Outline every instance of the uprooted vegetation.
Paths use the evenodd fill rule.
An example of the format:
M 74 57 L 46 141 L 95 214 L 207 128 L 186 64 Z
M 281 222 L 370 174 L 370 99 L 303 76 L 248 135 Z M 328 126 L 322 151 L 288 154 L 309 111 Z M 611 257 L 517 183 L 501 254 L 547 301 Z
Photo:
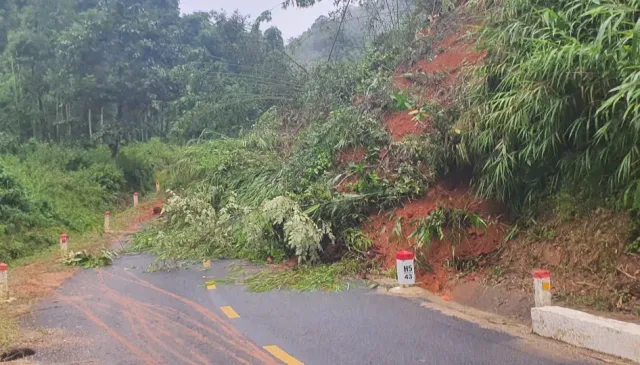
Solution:
M 630 311 L 637 307 L 640 260 L 640 117 L 638 0 L 592 2 L 585 0 L 508 0 L 500 1 L 417 1 L 406 14 L 378 34 L 361 60 L 320 63 L 304 71 L 281 56 L 282 43 L 274 29 L 261 33 L 259 21 L 250 33 L 241 18 L 198 14 L 176 19 L 194 51 L 188 58 L 177 57 L 162 76 L 176 83 L 181 97 L 160 102 L 145 93 L 143 113 L 115 108 L 111 99 L 95 94 L 96 99 L 61 125 L 70 126 L 66 139 L 74 137 L 70 125 L 84 120 L 84 113 L 106 106 L 105 118 L 119 126 L 128 118 L 141 118 L 132 138 L 116 127 L 112 135 L 93 138 L 100 144 L 114 142 L 123 162 L 111 160 L 106 145 L 48 164 L 38 162 L 46 181 L 34 181 L 24 167 L 39 154 L 58 155 L 54 147 L 41 146 L 31 153 L 17 152 L 1 159 L 8 166 L 0 171 L 0 198 L 9 197 L 12 219 L 6 231 L 12 230 L 6 256 L 20 257 L 25 234 L 64 228 L 87 230 L 100 224 L 100 215 L 123 193 L 148 186 L 156 175 L 170 188 L 161 219 L 136 237 L 134 248 L 153 252 L 161 260 L 196 260 L 219 257 L 300 264 L 295 272 L 278 271 L 252 283 L 257 290 L 284 286 L 300 289 L 340 287 L 333 277 L 375 267 L 377 273 L 392 272 L 398 249 L 415 251 L 419 282 L 429 290 L 445 293 L 459 280 L 475 276 L 529 291 L 529 270 L 539 266 L 554 269 L 559 297 L 574 303 Z M 236 28 L 241 48 L 223 37 L 224 50 L 209 50 L 207 37 L 220 29 Z M 38 197 L 55 195 L 66 187 L 83 190 L 75 203 L 68 205 Z M 151 133 L 182 144 L 178 146 L 155 141 L 126 147 L 117 145 Z M 590 282 L 606 282 L 605 289 L 591 290 Z M 589 248 L 579 244 L 580 236 L 589 236 Z M 23 219 L 25 211 L 42 224 Z M 574 284 L 569 281 L 576 272 L 583 277 Z M 325 265 L 349 258 L 334 269 Z M 370 265 L 347 265 L 352 261 L 377 263 Z M 316 282 L 312 276 L 332 276 Z
M 183 257 L 210 256 L 243 257 L 269 261 L 294 257 L 301 263 L 330 262 L 344 256 L 377 261 L 383 271 L 393 267 L 395 252 L 401 249 L 415 250 L 420 283 L 435 292 L 447 291 L 452 277 L 483 276 L 494 280 L 516 273 L 524 284 L 530 270 L 540 265 L 558 270 L 558 296 L 579 304 L 591 304 L 578 287 L 565 284 L 570 272 L 579 272 L 571 259 L 562 267 L 532 257 L 533 251 L 544 251 L 548 240 L 575 236 L 574 223 L 603 218 L 593 212 L 603 208 L 616 211 L 612 217 L 627 216 L 615 246 L 596 240 L 593 253 L 606 258 L 607 278 L 622 283 L 585 296 L 618 294 L 619 300 L 605 309 L 634 310 L 638 272 L 636 213 L 640 206 L 637 86 L 632 83 L 636 77 L 638 29 L 633 20 L 638 3 L 628 0 L 628 7 L 600 6 L 579 0 L 553 3 L 508 1 L 499 4 L 465 5 L 422 22 L 419 33 L 410 32 L 410 46 L 395 59 L 388 59 L 384 42 L 360 63 L 323 65 L 308 81 L 312 97 L 293 109 L 283 106 L 264 114 L 251 132 L 238 140 L 214 141 L 186 148 L 184 161 L 173 172 L 184 189 L 211 201 L 206 207 L 222 214 L 227 229 L 223 239 L 208 238 L 207 252 L 180 249 Z M 173 231 L 166 231 L 180 215 L 170 214 L 168 225 L 146 233 L 138 242 L 149 245 Z M 549 211 L 565 217 L 549 229 Z M 320 86 L 341 93 L 312 94 Z M 580 273 L 590 280 L 600 269 Z M 469 24 L 486 24 L 481 28 L 469 28 Z M 309 108 L 320 112 L 309 118 Z M 210 158 L 188 162 L 199 155 Z M 190 244 L 199 249 L 200 238 Z M 214 237 L 208 231 L 199 237 Z M 338 82 L 335 76 L 349 77 Z
M 608 305 L 607 309 L 633 309 L 637 300 L 638 260 L 638 210 L 640 206 L 639 116 L 637 79 L 639 30 L 634 20 L 638 1 L 625 1 L 625 6 L 576 0 L 549 3 L 531 0 L 479 5 L 471 3 L 434 14 L 422 7 L 401 27 L 382 37 L 361 62 L 322 64 L 311 70 L 297 102 L 276 107 L 261 116 L 251 131 L 237 139 L 221 139 L 185 147 L 177 164 L 170 169 L 176 189 L 165 207 L 166 221 L 137 237 L 137 247 L 153 250 L 156 254 L 189 259 L 208 257 L 241 257 L 270 262 L 294 258 L 301 264 L 332 262 L 342 257 L 376 261 L 381 271 L 392 269 L 398 249 L 415 250 L 420 283 L 435 292 L 447 292 L 453 278 L 484 276 L 493 280 L 516 273 L 524 281 L 531 269 L 541 266 L 558 270 L 559 299 L 580 296 L 579 287 L 565 285 L 568 272 L 577 272 L 576 261 L 563 257 L 563 269 L 531 256 L 550 240 L 561 246 L 562 238 L 575 236 L 575 222 L 586 222 L 582 233 L 603 238 L 589 251 L 606 259 L 608 279 L 623 283 L 603 292 L 624 292 L 623 305 Z M 586 232 L 588 219 L 604 219 L 597 212 L 604 208 L 616 212 L 607 218 L 625 216 L 615 247 L 605 242 L 603 233 Z M 591 279 L 602 271 L 595 269 L 583 274 Z M 400 50 L 396 46 L 401 38 L 408 46 Z

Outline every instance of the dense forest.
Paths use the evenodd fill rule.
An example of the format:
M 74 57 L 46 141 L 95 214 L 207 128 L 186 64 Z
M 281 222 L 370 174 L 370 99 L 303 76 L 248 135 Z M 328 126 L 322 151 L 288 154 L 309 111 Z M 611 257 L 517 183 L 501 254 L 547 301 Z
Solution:
M 2 56 L 0 63 L 0 125 L 5 143 L 10 141 L 23 142 L 32 137 L 41 141 L 72 142 L 84 144 L 107 143 L 115 154 L 120 142 L 147 140 L 155 136 L 183 141 L 200 136 L 204 132 L 232 135 L 251 126 L 253 120 L 276 101 L 289 99 L 299 83 L 284 52 L 283 38 L 277 28 L 271 28 L 261 31 L 261 23 L 270 19 L 268 13 L 251 22 L 239 13 L 198 13 L 180 16 L 178 0 L 147 1 L 95 0 L 72 1 L 4 0 L 0 9 L 0 49 Z

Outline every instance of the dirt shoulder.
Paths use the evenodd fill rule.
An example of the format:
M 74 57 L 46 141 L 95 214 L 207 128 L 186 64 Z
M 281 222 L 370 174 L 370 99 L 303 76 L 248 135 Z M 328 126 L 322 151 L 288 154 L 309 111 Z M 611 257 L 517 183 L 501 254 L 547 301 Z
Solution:
M 30 257 L 11 263 L 9 271 L 9 301 L 0 303 L 0 354 L 9 349 L 22 344 L 33 342 L 38 335 L 37 333 L 26 333 L 21 329 L 19 324 L 22 317 L 29 314 L 34 304 L 40 298 L 46 296 L 59 287 L 80 268 L 63 265 L 60 254 L 57 246 Z M 103 248 L 117 249 L 129 236 L 138 231 L 143 223 L 153 218 L 154 214 L 153 208 L 162 205 L 162 196 L 153 196 L 136 207 L 111 215 L 111 233 L 92 232 L 87 234 L 69 237 L 69 250 L 75 251 L 84 250 L 90 253 L 99 251 Z
M 522 232 L 513 240 L 502 243 L 497 250 L 484 259 L 485 264 L 472 274 L 458 278 L 454 283 L 451 295 L 455 301 L 499 313 L 505 313 L 528 321 L 530 314 L 528 310 L 533 298 L 531 271 L 536 268 L 551 270 L 553 299 L 555 304 L 585 311 L 595 314 L 629 322 L 640 323 L 640 256 L 626 253 L 624 249 L 628 241 L 629 219 L 627 214 L 604 209 L 599 209 L 586 215 L 565 220 L 554 214 Z

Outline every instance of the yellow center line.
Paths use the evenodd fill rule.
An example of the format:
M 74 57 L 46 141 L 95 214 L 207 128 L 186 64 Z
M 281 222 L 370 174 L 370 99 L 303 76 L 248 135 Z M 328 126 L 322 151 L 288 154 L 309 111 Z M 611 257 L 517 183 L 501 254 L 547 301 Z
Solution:
M 231 306 L 225 306 L 219 308 L 230 318 L 238 318 L 240 317 L 237 312 L 235 312 Z
M 288 365 L 304 365 L 304 363 L 303 363 L 287 353 L 277 346 L 264 346 L 263 348 L 285 364 Z

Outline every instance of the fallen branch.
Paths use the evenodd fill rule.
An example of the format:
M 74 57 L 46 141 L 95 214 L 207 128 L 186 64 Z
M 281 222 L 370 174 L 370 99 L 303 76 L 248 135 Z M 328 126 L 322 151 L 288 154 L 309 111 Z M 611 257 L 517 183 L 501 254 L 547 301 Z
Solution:
M 628 277 L 634 280 L 638 280 L 638 278 L 626 272 L 619 267 L 616 268 L 616 269 L 623 274 Z

